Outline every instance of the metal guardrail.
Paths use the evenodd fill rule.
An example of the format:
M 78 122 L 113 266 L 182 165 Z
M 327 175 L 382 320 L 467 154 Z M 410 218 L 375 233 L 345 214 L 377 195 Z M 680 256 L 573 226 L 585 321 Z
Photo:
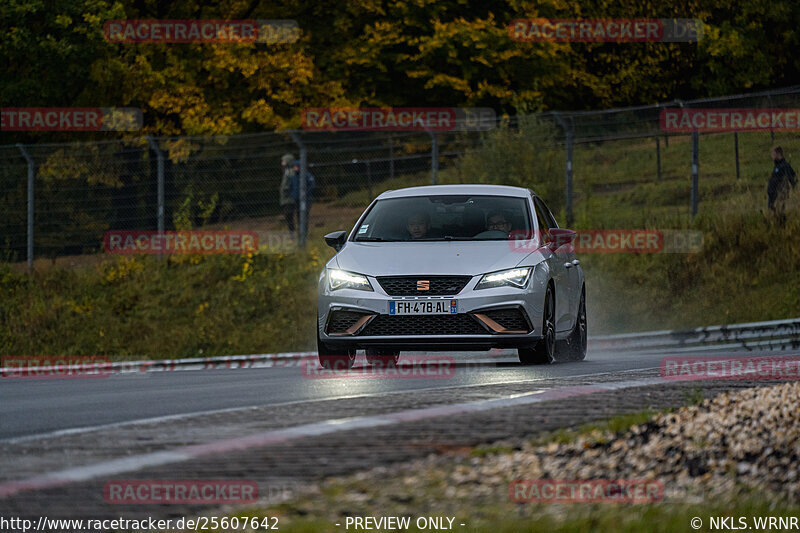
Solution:
M 800 318 L 703 327 L 684 330 L 667 330 L 615 335 L 596 336 L 588 338 L 590 349 L 606 351 L 611 350 L 636 351 L 668 350 L 672 351 L 717 349 L 728 348 L 751 350 L 757 349 L 782 350 L 800 348 Z

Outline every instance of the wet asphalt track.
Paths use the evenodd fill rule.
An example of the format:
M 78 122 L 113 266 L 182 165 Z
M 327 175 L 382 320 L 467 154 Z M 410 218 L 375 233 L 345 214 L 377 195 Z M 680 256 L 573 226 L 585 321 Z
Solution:
M 124 374 L 91 379 L 0 379 L 0 440 L 46 434 L 56 431 L 132 422 L 159 417 L 193 414 L 254 406 L 264 406 L 363 396 L 365 402 L 375 401 L 390 402 L 392 394 L 416 390 L 481 386 L 559 378 L 589 378 L 593 375 L 623 379 L 627 371 L 657 368 L 665 353 L 591 352 L 585 361 L 539 366 L 520 366 L 513 351 L 500 352 L 466 352 L 451 354 L 457 363 L 455 372 L 445 377 L 402 379 L 308 379 L 298 364 L 286 367 L 209 370 Z M 791 352 L 763 352 L 762 355 L 789 355 Z M 430 357 L 441 359 L 442 353 L 430 353 Z M 753 352 L 740 352 L 736 355 L 754 355 Z M 364 365 L 363 355 L 356 366 Z M 719 354 L 731 354 L 728 349 Z

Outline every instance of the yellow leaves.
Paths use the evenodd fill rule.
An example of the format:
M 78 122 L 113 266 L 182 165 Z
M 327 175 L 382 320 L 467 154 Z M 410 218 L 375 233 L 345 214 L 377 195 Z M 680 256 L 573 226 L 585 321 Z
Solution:
M 105 153 L 101 155 L 98 145 L 89 145 L 82 147 L 83 153 L 76 155 L 74 151 L 62 149 L 57 150 L 48 155 L 46 160 L 41 164 L 38 170 L 39 177 L 50 183 L 56 180 L 72 179 L 77 180 L 86 180 L 86 184 L 97 185 L 104 185 L 117 187 L 121 185 L 117 176 L 108 165 Z
M 245 255 L 245 260 L 242 265 L 242 269 L 240 274 L 231 278 L 232 280 L 242 282 L 246 281 L 248 277 L 252 275 L 254 271 L 253 266 L 253 253 L 249 253 Z
M 742 37 L 738 32 L 729 28 L 727 32 L 723 33 L 719 27 L 705 25 L 703 40 L 699 42 L 701 47 L 711 56 L 722 56 L 729 57 L 733 55 L 741 56 L 748 50 L 744 45 Z
M 426 82 L 425 87 L 432 88 L 438 86 L 450 87 L 465 94 L 469 94 L 471 91 L 468 81 L 460 78 L 442 73 L 435 74 Z
M 104 21 L 98 14 L 94 13 L 83 13 L 83 19 L 87 26 L 95 26 L 100 27 Z
M 308 254 L 309 262 L 309 267 L 313 270 L 317 269 L 322 264 L 322 260 L 320 257 L 318 248 L 310 248 Z
M 198 88 L 184 86 L 173 90 L 160 89 L 154 92 L 148 102 L 148 105 L 159 112 L 167 114 L 178 114 L 187 109 L 193 108 L 203 103 L 202 97 Z
M 168 158 L 175 163 L 186 161 L 189 159 L 193 152 L 200 150 L 200 145 L 193 142 L 190 138 L 180 137 L 179 138 L 175 138 L 163 140 L 161 142 L 160 148 L 166 152 Z
M 70 26 L 71 24 L 72 26 L 72 18 L 67 15 L 61 14 L 60 14 L 55 17 L 55 23 L 59 26 L 61 26 L 65 28 Z
M 472 59 L 473 62 L 481 64 L 487 67 L 491 67 L 493 63 L 488 59 L 482 56 L 474 56 Z
M 374 15 L 385 16 L 386 12 L 383 6 L 382 0 L 361 0 L 358 2 L 354 3 L 353 7 L 357 7 L 358 10 L 364 12 L 369 13 Z
M 273 125 L 275 121 L 275 117 L 273 107 L 263 98 L 262 98 L 250 103 L 250 105 L 242 111 L 241 115 L 243 119 L 253 122 L 261 124 L 266 126 Z
M 93 305 L 89 302 L 79 304 L 73 300 L 69 300 L 66 304 L 66 307 L 76 314 L 80 315 L 87 314 L 91 313 L 93 309 Z
M 510 89 L 488 83 L 485 79 L 478 83 L 476 94 L 478 97 L 487 96 L 491 96 L 501 100 L 506 100 L 512 98 L 515 92 Z
M 195 311 L 195 315 L 200 315 L 204 313 L 209 307 L 210 304 L 207 300 L 199 305 L 198 306 Z
M 365 34 L 370 37 L 377 38 L 397 38 L 400 34 L 400 29 L 392 24 L 388 21 L 378 21 L 373 24 L 366 27 L 365 30 Z
M 239 132 L 241 127 L 230 114 L 231 110 L 229 105 L 218 106 L 212 109 L 199 88 L 190 86 L 183 86 L 174 91 L 160 90 L 154 92 L 148 103 L 153 109 L 165 114 L 174 114 L 179 115 L 185 134 L 203 134 L 226 135 Z
M 110 284 L 129 278 L 135 274 L 144 270 L 144 266 L 141 262 L 137 261 L 135 257 L 123 257 L 112 264 L 104 263 L 101 267 L 103 274 L 103 279 L 105 283 Z

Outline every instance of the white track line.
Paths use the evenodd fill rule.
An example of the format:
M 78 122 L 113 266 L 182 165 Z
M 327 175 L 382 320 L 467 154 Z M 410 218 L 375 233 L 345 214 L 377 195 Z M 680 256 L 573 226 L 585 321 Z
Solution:
M 136 455 L 58 471 L 21 480 L 0 483 L 0 499 L 30 490 L 40 490 L 137 471 L 146 468 L 187 461 L 203 457 L 262 447 L 306 437 L 317 436 L 358 429 L 365 429 L 436 418 L 481 412 L 493 409 L 524 406 L 551 400 L 558 400 L 600 392 L 660 384 L 664 382 L 661 378 L 648 378 L 637 380 L 565 387 L 529 392 L 500 398 L 401 411 L 379 415 L 335 419 L 287 428 L 262 432 L 243 437 L 221 440 L 208 443 L 180 447 L 170 450 Z

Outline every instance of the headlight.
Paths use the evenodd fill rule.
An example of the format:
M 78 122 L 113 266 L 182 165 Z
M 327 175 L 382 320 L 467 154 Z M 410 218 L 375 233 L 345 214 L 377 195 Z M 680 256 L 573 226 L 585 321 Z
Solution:
M 373 290 L 370 283 L 367 278 L 363 275 L 336 269 L 329 269 L 328 274 L 328 279 L 330 290 L 335 290 L 343 288 L 349 288 L 369 291 Z
M 476 289 L 481 289 L 505 286 L 510 286 L 519 288 L 523 288 L 527 283 L 532 268 L 528 267 L 517 268 L 486 274 L 484 275 L 476 286 Z

